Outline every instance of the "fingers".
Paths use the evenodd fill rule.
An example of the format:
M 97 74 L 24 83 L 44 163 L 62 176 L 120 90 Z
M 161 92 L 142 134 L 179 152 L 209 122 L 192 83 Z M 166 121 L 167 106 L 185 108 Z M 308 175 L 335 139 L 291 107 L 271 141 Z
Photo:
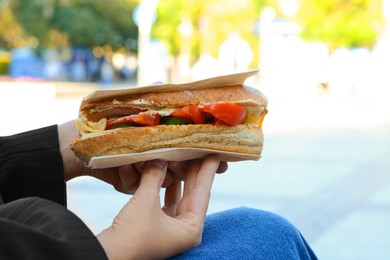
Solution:
M 135 163 L 137 164 L 127 165 L 121 166 L 117 168 L 113 168 L 96 171 L 93 176 L 113 185 L 115 189 L 121 192 L 129 194 L 133 194 L 139 186 L 141 178 L 141 174 L 144 170 L 148 162 Z M 168 186 L 172 180 L 170 175 L 167 175 L 164 181 L 163 187 Z
M 185 173 L 187 172 L 188 162 L 189 161 L 171 161 L 173 162 L 169 162 L 168 167 L 169 170 L 176 176 L 183 181 L 185 180 Z M 227 171 L 228 167 L 228 165 L 226 161 L 221 161 L 219 166 L 217 170 L 217 173 L 223 173 Z
M 193 160 L 189 163 L 187 171 L 187 176 L 185 176 L 185 179 L 183 197 L 184 197 L 191 191 L 194 184 L 202 163 L 202 160 L 198 159 L 197 160 Z
M 199 163 L 199 161 L 195 161 L 189 165 L 188 173 L 187 178 L 184 189 L 183 197 L 186 201 L 185 206 L 183 203 L 183 208 L 179 208 L 177 213 L 179 214 L 186 211 L 192 212 L 203 219 L 206 214 L 210 197 L 211 189 L 215 174 L 220 164 L 220 160 L 218 155 L 212 155 L 205 158 L 202 164 Z
M 138 175 L 140 176 L 144 169 L 147 162 L 146 161 L 142 161 L 134 164 L 135 169 L 138 171 Z M 168 175 L 167 173 L 163 183 L 162 187 L 168 187 L 172 182 L 172 175 L 169 173 Z
M 197 215 L 204 218 L 207 212 L 210 197 L 211 189 L 215 174 L 217 170 L 220 163 L 219 156 L 215 155 L 207 156 L 200 169 L 197 177 L 194 184 L 191 188 L 191 192 L 189 202 L 188 209 Z
M 152 198 L 156 199 L 156 195 L 159 201 L 159 195 L 160 189 L 164 181 L 167 170 L 167 162 L 160 160 L 154 160 L 146 163 L 145 167 L 142 173 L 140 184 L 137 190 L 133 196 L 138 197 L 149 199 L 153 199 Z
M 141 173 L 141 171 L 142 173 L 144 169 L 146 164 L 146 161 L 140 161 L 142 162 L 135 163 L 134 166 L 137 171 Z
M 176 215 L 176 211 L 181 199 L 181 180 L 176 177 L 173 177 L 172 182 L 166 189 L 164 201 L 164 205 L 162 209 L 166 215 L 173 217 L 177 216 Z
M 221 174 L 222 173 L 226 172 L 228 168 L 228 165 L 226 161 L 221 161 L 217 170 L 217 173 Z
M 169 162 L 168 167 L 171 173 L 178 177 L 180 180 L 184 181 L 185 179 L 188 165 L 188 161 L 171 161 L 173 162 Z
M 139 185 L 140 179 L 140 172 L 136 170 L 134 166 L 132 165 L 126 165 L 124 166 L 118 167 L 118 173 L 119 177 L 117 181 L 121 183 L 116 184 L 118 185 L 116 186 L 120 186 L 124 192 L 132 194 L 135 192 Z
M 219 156 L 216 155 L 212 155 L 203 160 L 199 159 L 197 160 L 178 162 L 169 162 L 168 168 L 172 174 L 172 178 L 176 178 L 172 182 L 172 186 L 168 186 L 165 196 L 165 205 L 163 209 L 166 214 L 171 216 L 175 216 L 178 203 L 181 201 L 181 187 L 177 181 L 184 180 L 184 191 L 183 198 L 186 202 L 186 197 L 190 197 L 194 187 L 199 186 L 198 189 L 203 190 L 200 200 L 206 200 L 206 204 L 199 204 L 202 207 L 201 212 L 207 211 L 208 203 L 211 187 L 215 173 L 224 173 L 227 169 L 227 163 L 219 161 Z M 191 196 L 197 196 L 196 194 Z

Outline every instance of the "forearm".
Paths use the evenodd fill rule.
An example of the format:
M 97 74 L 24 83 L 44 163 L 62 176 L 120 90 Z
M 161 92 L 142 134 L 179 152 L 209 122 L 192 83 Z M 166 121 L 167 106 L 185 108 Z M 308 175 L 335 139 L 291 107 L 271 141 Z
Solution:
M 0 259 L 62 259 L 107 259 L 104 251 L 97 239 L 84 223 L 75 215 L 63 207 L 50 201 L 38 198 L 24 198 L 0 206 L 0 229 L 2 234 L 0 237 Z
M 0 137 L 0 193 L 5 203 L 21 198 L 30 197 L 39 197 L 54 201 L 66 206 L 66 188 L 64 180 L 63 167 L 63 163 L 59 147 L 57 126 L 51 126 L 6 137 Z

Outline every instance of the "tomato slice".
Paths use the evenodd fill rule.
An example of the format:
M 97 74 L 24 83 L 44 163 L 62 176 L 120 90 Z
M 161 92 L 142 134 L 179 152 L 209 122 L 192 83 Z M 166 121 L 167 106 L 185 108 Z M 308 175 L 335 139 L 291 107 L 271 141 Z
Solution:
M 173 111 L 170 115 L 171 116 L 184 119 L 196 124 L 203 124 L 205 121 L 205 114 L 202 109 L 197 106 L 193 105 L 189 105 L 181 108 L 179 108 Z
M 244 120 L 247 112 L 246 109 L 238 105 L 231 103 L 217 103 L 215 104 L 211 104 L 204 106 L 203 111 L 208 113 L 210 114 L 217 119 L 223 122 L 233 126 L 241 124 Z
M 107 120 L 106 129 L 110 129 L 114 126 L 122 124 L 138 125 L 143 126 L 155 126 L 159 125 L 161 117 L 161 115 L 157 114 L 141 113 L 139 114 L 131 115 L 118 118 L 112 118 Z

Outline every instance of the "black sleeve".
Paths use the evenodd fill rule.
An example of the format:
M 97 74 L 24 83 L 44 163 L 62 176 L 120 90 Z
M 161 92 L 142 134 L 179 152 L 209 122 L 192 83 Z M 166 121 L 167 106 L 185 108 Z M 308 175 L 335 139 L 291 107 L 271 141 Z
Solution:
M 0 137 L 0 195 L 5 203 L 21 198 L 30 197 L 39 197 L 51 200 L 60 204 L 66 206 L 66 186 L 64 180 L 62 158 L 59 149 L 57 126 L 52 126 L 5 137 Z
M 100 244 L 92 233 L 79 218 L 62 206 L 54 202 L 35 197 L 20 199 L 0 206 L 0 228 L 1 232 L 0 241 L 0 259 L 54 259 L 58 260 L 63 259 L 107 259 L 104 251 Z
M 104 251 L 97 239 L 82 221 L 66 208 L 66 188 L 63 175 L 63 163 L 59 148 L 57 125 L 5 137 L 0 137 L 0 259 L 107 259 Z

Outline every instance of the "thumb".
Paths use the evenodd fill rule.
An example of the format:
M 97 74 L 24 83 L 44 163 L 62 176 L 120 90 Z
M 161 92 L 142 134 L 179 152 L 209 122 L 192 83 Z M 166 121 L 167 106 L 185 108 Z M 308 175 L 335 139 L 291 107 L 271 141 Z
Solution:
M 137 190 L 134 195 L 134 197 L 143 198 L 151 198 L 156 195 L 159 199 L 159 193 L 167 172 L 167 162 L 160 160 L 154 160 L 146 163 L 145 167 L 142 173 L 141 178 L 140 184 Z

